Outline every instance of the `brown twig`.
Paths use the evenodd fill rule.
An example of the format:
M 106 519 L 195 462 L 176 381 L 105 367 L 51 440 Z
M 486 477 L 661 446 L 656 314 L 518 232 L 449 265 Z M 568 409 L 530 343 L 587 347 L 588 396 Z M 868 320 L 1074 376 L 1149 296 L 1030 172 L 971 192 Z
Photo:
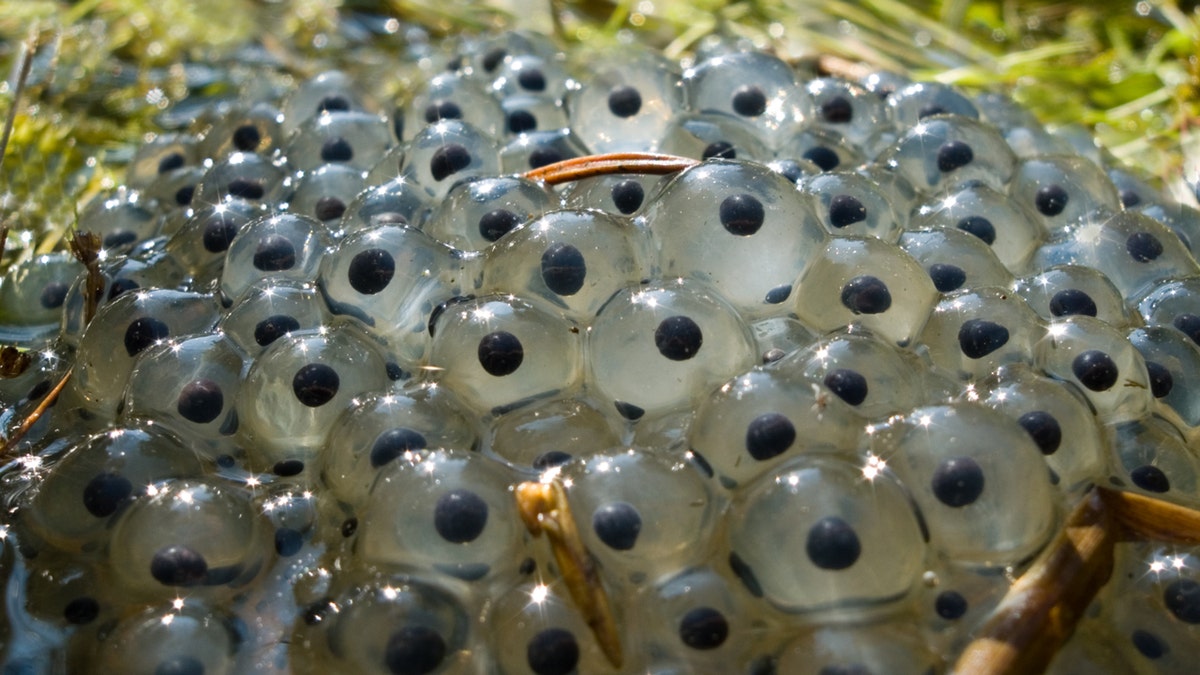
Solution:
M 1056 538 L 1048 552 L 1013 585 L 977 638 L 968 645 L 954 665 L 953 673 L 977 675 L 993 675 L 1043 672 L 1059 649 L 1071 635 L 1080 617 L 1112 572 L 1116 525 L 1109 508 L 1097 490 L 1093 489 L 1071 514 L 1065 528 Z
M 1185 507 L 1131 492 L 1124 492 L 1098 487 L 1099 495 L 1117 523 L 1123 527 L 1124 539 L 1141 540 L 1150 540 L 1190 546 L 1200 545 L 1200 512 Z
M 54 402 L 65 387 L 73 371 L 73 367 L 66 371 L 58 382 L 43 398 L 35 410 L 28 415 L 13 431 L 0 447 L 0 459 L 6 459 L 9 453 L 40 419 Z
M 957 660 L 953 672 L 976 675 L 1020 674 L 1042 672 L 1073 632 L 1079 619 L 1112 572 L 1114 546 L 1117 542 L 1147 540 L 1187 545 L 1200 545 L 1200 511 L 1139 494 L 1098 487 L 1092 489 L 1071 514 L 1065 527 L 1043 557 L 1015 583 L 975 640 L 970 643 Z
M 596 569 L 594 560 L 580 538 L 563 486 L 555 480 L 547 482 L 526 482 L 516 486 L 515 495 L 521 517 L 528 530 L 536 537 L 543 533 L 547 535 L 561 575 L 571 597 L 595 636 L 598 644 L 613 667 L 620 669 L 623 659 L 619 635 L 607 596 Z
M 629 152 L 587 156 L 565 160 L 523 173 L 525 178 L 542 181 L 550 186 L 597 176 L 615 174 L 639 174 L 664 175 L 678 172 L 699 164 L 699 160 L 663 154 Z

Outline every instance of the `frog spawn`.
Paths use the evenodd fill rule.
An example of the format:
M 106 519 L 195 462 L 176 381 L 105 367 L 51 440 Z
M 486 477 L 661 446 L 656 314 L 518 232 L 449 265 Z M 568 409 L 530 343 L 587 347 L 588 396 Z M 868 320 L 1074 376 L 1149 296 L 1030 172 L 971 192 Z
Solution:
M 146 196 L 118 193 L 93 211 L 118 261 L 96 318 L 83 330 L 82 293 L 64 261 L 40 260 L 9 273 L 0 289 L 27 321 L 3 316 L 5 334 L 77 365 L 66 392 L 28 448 L 35 459 L 7 469 L 22 515 L 6 527 L 26 564 L 120 590 L 89 595 L 82 582 L 29 582 L 32 611 L 72 630 L 67 659 L 117 668 L 235 671 L 270 651 L 283 671 L 442 672 L 501 664 L 506 672 L 610 672 L 611 647 L 561 581 L 571 571 L 521 528 L 511 487 L 530 480 L 562 484 L 614 618 L 626 668 L 668 672 L 705 667 L 939 668 L 952 658 L 1092 482 L 1194 506 L 1200 472 L 1187 445 L 1196 441 L 1197 266 L 1179 232 L 1182 210 L 1139 184 L 1135 207 L 1090 158 L 1030 151 L 1031 123 L 941 86 L 902 83 L 880 100 L 881 81 L 801 80 L 800 74 L 773 57 L 732 50 L 682 71 L 643 56 L 576 86 L 553 49 L 534 37 L 512 36 L 464 44 L 459 69 L 433 79 L 391 126 L 344 74 L 319 75 L 284 100 L 234 110 L 199 136 L 163 137 L 138 153 L 128 181 Z M 1196 644 L 1191 557 L 1153 553 L 1178 572 L 1142 606 L 1114 594 L 1085 636 L 1117 631 L 1125 659 L 1170 659 Z M 500 174 L 592 152 L 659 149 L 709 160 L 673 176 L 597 175 L 558 188 Z M 47 344 L 62 308 L 62 347 Z

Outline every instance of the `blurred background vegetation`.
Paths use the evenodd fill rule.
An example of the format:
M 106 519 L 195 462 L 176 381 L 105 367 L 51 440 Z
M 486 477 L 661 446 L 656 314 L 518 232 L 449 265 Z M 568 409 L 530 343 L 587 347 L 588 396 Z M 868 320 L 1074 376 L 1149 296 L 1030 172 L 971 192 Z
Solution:
M 513 28 L 543 31 L 584 50 L 634 41 L 654 45 L 679 58 L 710 35 L 737 36 L 792 60 L 826 54 L 970 88 L 1006 91 L 1051 125 L 1082 124 L 1118 159 L 1139 168 L 1187 200 L 1200 170 L 1200 19 L 1196 2 L 1113 0 L 1058 2 L 1051 0 L 946 1 L 852 0 L 488 0 L 0 0 L 0 120 L 12 109 L 23 60 L 31 55 L 28 80 L 20 99 L 0 173 L 0 224 L 10 229 L 6 259 L 58 247 L 81 205 L 96 194 L 120 184 L 124 161 L 147 135 L 185 119 L 188 107 L 234 95 L 239 84 L 268 70 L 280 86 L 329 66 L 387 72 L 384 96 L 402 97 L 419 73 L 401 68 L 399 54 L 420 54 L 447 36 Z

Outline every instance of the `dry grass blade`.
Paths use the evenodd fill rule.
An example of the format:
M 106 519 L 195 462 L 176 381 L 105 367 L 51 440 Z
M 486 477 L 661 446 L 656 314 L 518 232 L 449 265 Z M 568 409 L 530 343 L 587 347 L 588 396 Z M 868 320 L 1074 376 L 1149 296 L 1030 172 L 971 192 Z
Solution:
M 579 534 L 562 485 L 556 481 L 546 482 L 527 482 L 516 486 L 515 495 L 521 517 L 528 530 L 535 536 L 545 533 L 550 541 L 559 572 L 574 602 L 588 625 L 609 662 L 618 669 L 624 661 L 616 623 L 606 593 L 597 573 L 593 558 L 584 545 Z
M 104 279 L 99 267 L 99 256 L 102 244 L 100 237 L 96 233 L 86 232 L 78 232 L 69 242 L 70 253 L 87 269 L 86 290 L 86 302 L 84 320 L 85 326 L 94 317 L 98 303 L 104 288 Z
M 953 673 L 977 675 L 1012 675 L 1043 672 L 1060 648 L 1072 634 L 1079 619 L 1099 589 L 1107 582 L 1113 567 L 1113 550 L 1116 538 L 1113 515 L 1098 490 L 1094 488 L 1070 515 L 1064 529 L 1056 538 L 1048 552 L 1014 584 L 976 639 L 967 646 L 954 665 Z
M 535 169 L 522 175 L 527 179 L 542 181 L 549 185 L 555 185 L 597 176 L 613 174 L 640 174 L 663 175 L 674 173 L 698 164 L 698 160 L 663 154 L 630 152 L 587 156 L 566 160 Z
M 40 419 L 55 401 L 70 379 L 73 369 L 68 369 L 56 385 L 44 397 L 38 405 L 13 431 L 0 447 L 0 460 L 6 460 L 10 452 Z
M 0 138 L 0 169 L 2 169 L 9 142 L 18 112 L 20 100 L 29 77 L 35 52 L 38 46 L 38 38 L 37 25 L 30 27 L 30 34 L 23 47 L 18 75 L 13 95 L 11 106 L 6 117 L 3 134 Z

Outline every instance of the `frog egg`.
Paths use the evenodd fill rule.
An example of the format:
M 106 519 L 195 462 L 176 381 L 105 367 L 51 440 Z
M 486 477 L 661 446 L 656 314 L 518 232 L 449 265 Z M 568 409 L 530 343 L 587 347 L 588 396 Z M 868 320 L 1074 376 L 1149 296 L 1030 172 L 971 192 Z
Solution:
M 1043 320 L 1048 321 L 1068 316 L 1079 315 L 1095 317 L 1117 328 L 1131 327 L 1132 318 L 1120 292 L 1104 274 L 1095 268 L 1077 265 L 1061 265 L 1046 269 L 1040 273 L 1017 280 L 1014 288 Z
M 124 603 L 105 586 L 93 562 L 68 553 L 61 553 L 44 549 L 37 552 L 37 572 L 29 575 L 21 588 L 22 598 L 36 598 L 36 601 L 25 602 L 26 620 L 33 619 L 68 634 L 83 634 L 113 622 L 114 616 Z
M 1105 620 L 1112 628 L 1114 643 L 1120 646 L 1127 659 L 1145 672 L 1164 673 L 1187 673 L 1194 669 L 1194 655 L 1200 642 L 1200 633 L 1195 626 L 1200 620 L 1200 606 L 1196 602 L 1198 588 L 1196 569 L 1200 561 L 1197 549 L 1168 547 L 1153 542 L 1117 544 L 1113 582 L 1105 592 L 1109 605 Z
M 463 449 L 407 451 L 380 470 L 359 516 L 360 528 L 355 550 L 364 564 L 439 573 L 468 582 L 482 582 L 478 588 L 509 585 L 516 579 L 523 556 L 523 525 L 509 487 L 512 477 L 505 466 Z
M 984 377 L 999 366 L 1014 363 L 1033 363 L 1035 346 L 1046 332 L 1043 324 L 1021 296 L 1002 288 L 980 287 L 947 295 L 936 305 L 919 340 L 927 349 L 934 364 L 950 375 L 963 380 Z
M 265 279 L 290 280 L 301 283 L 315 280 L 318 265 L 329 246 L 329 236 L 325 227 L 314 218 L 293 214 L 281 214 L 259 218 L 243 227 L 230 245 L 221 277 L 220 290 L 224 303 L 231 304 L 252 285 Z
M 554 399 L 506 413 L 496 418 L 490 426 L 485 454 L 499 460 L 520 471 L 543 471 L 570 461 L 574 457 L 586 457 L 617 445 L 622 441 L 611 415 L 606 415 L 595 402 L 583 398 L 573 397 Z
M 129 251 L 135 243 L 151 238 L 157 233 L 159 222 L 156 212 L 157 205 L 147 200 L 139 191 L 122 187 L 91 199 L 79 214 L 77 226 L 80 232 L 92 232 L 100 237 L 104 249 L 110 250 Z
M 975 568 L 941 560 L 933 569 L 924 574 L 924 583 L 918 588 L 917 607 L 929 647 L 939 654 L 957 654 L 961 652 L 1003 599 L 1013 583 L 1010 575 L 1006 575 L 1003 568 Z
M 127 292 L 99 310 L 80 340 L 74 372 L 66 389 L 83 407 L 102 416 L 111 418 L 116 413 L 136 357 L 149 347 L 173 337 L 181 337 L 210 331 L 217 321 L 216 304 L 211 296 L 165 290 Z
M 351 167 L 328 163 L 300 177 L 293 182 L 294 189 L 288 197 L 285 206 L 286 210 L 294 214 L 310 216 L 331 227 L 337 226 L 346 212 L 349 204 L 367 187 L 363 172 Z
M 479 445 L 478 432 L 467 419 L 466 412 L 448 390 L 435 384 L 409 385 L 399 392 L 392 391 L 370 394 L 357 398 L 336 422 L 327 442 L 320 450 L 318 467 L 322 483 L 340 501 L 353 505 L 362 503 L 375 479 L 386 466 L 398 459 L 426 449 L 453 448 L 472 450 Z
M 902 175 L 918 189 L 935 193 L 944 192 L 969 182 L 977 182 L 997 190 L 1004 189 L 1013 175 L 1016 163 L 1015 157 L 1004 140 L 994 128 L 969 117 L 939 114 L 933 117 L 923 118 L 906 131 L 895 144 L 881 154 L 879 161 Z
M 1173 327 L 1192 340 L 1196 345 L 1200 346 L 1200 319 L 1200 302 L 1195 294 L 1200 293 L 1200 275 L 1192 275 L 1163 282 L 1152 289 L 1137 301 L 1137 309 L 1147 325 L 1160 325 Z
M 492 177 L 465 179 L 451 188 L 445 199 L 440 202 L 422 229 L 437 240 L 463 251 L 476 251 L 484 249 L 520 225 L 544 214 L 557 204 L 554 195 L 542 184 L 517 176 Z
M 429 365 L 438 375 L 438 381 L 447 386 L 478 412 L 498 414 L 535 400 L 572 389 L 580 379 L 582 355 L 578 326 L 569 320 L 524 299 L 510 295 L 493 295 L 449 304 L 429 321 L 432 338 Z
M 1131 344 L 1139 351 L 1146 363 L 1152 396 L 1171 408 L 1188 427 L 1200 427 L 1200 385 L 1197 381 L 1200 373 L 1200 352 L 1188 338 L 1172 327 L 1164 326 L 1153 326 L 1135 329 L 1128 334 Z
M 752 336 L 734 309 L 717 294 L 698 282 L 676 280 L 628 288 L 618 293 L 602 308 L 590 333 L 589 352 L 589 382 L 626 420 L 635 421 L 648 413 L 652 417 L 688 405 L 734 374 L 747 370 L 756 360 Z
M 807 327 L 794 317 L 775 317 L 753 322 L 750 327 L 763 364 L 773 363 L 796 351 L 814 343 L 816 337 Z
M 973 97 L 973 101 L 980 113 L 981 119 L 995 126 L 1017 157 L 1023 159 L 1048 154 L 1073 154 L 1072 148 L 1069 143 L 1060 138 L 1049 133 L 1033 113 L 1004 94 L 991 92 L 983 92 Z
M 944 294 L 959 290 L 986 286 L 1007 287 L 1013 280 L 1012 275 L 996 255 L 994 251 L 976 236 L 957 229 L 912 229 L 902 234 L 899 240 L 899 246 L 917 260 L 926 271 L 937 290 Z
M 125 183 L 128 187 L 138 190 L 144 190 L 176 173 L 189 168 L 195 168 L 199 162 L 197 138 L 193 135 L 184 133 L 165 133 L 157 135 L 137 148 L 126 169 Z
M 548 55 L 529 53 L 510 53 L 495 70 L 491 84 L 492 95 L 501 100 L 510 96 L 528 94 L 541 95 L 561 99 L 575 84 L 567 75 L 564 62 L 565 56 L 558 52 Z
M 148 349 L 139 356 L 131 373 L 121 416 L 125 419 L 149 419 L 188 442 L 197 453 L 214 458 L 226 450 L 238 425 L 234 405 L 244 360 L 230 342 L 220 333 L 166 342 Z
M 888 122 L 889 111 L 881 99 L 857 84 L 837 78 L 819 78 L 808 81 L 805 85 L 805 90 L 811 102 L 812 110 L 811 120 L 814 126 L 827 129 L 840 135 L 852 144 L 861 146 Z
M 905 411 L 928 400 L 930 387 L 922 373 L 923 368 L 911 353 L 903 351 L 866 331 L 848 330 L 830 333 L 803 349 L 768 367 L 822 383 L 827 390 L 865 418 L 881 418 Z
M 1154 401 L 1145 360 L 1120 331 L 1094 318 L 1083 316 L 1072 316 L 1052 323 L 1047 327 L 1046 337 L 1037 344 L 1035 350 L 1035 363 L 1050 375 L 1075 384 L 1088 399 L 1101 419 L 1109 423 L 1138 418 L 1148 411 Z
M 190 166 L 172 171 L 167 175 L 160 178 L 144 190 L 144 196 L 157 205 L 163 213 L 158 225 L 159 234 L 173 235 L 189 214 L 187 210 L 193 199 L 196 189 L 202 180 L 206 170 L 200 166 Z
M 229 110 L 205 131 L 196 151 L 199 158 L 218 161 L 236 152 L 245 152 L 268 156 L 283 147 L 286 136 L 283 127 L 284 117 L 282 112 L 270 103 L 261 102 L 248 106 L 238 105 Z
M 74 665 L 90 672 L 118 672 L 130 675 L 159 675 L 180 673 L 214 675 L 232 675 L 247 666 L 240 651 L 245 629 L 240 620 L 211 604 L 189 597 L 172 603 L 150 606 L 139 612 L 123 618 L 111 629 L 105 631 L 94 652 L 82 663 Z
M 1186 248 L 1195 256 L 1200 245 L 1200 210 L 1184 204 L 1165 202 L 1145 204 L 1134 209 L 1166 225 L 1183 243 Z
M 764 162 L 771 158 L 772 154 L 757 134 L 754 127 L 740 119 L 717 113 L 683 114 L 675 116 L 663 134 L 659 149 L 664 153 L 701 160 L 718 159 L 737 159 Z
M 844 171 L 819 174 L 802 179 L 799 185 L 801 192 L 806 196 L 821 222 L 831 234 L 846 235 L 873 236 L 887 242 L 895 242 L 907 222 L 893 210 L 887 195 L 864 176 Z
M 423 580 L 401 576 L 383 576 L 359 582 L 308 611 L 296 624 L 290 643 L 288 662 L 297 674 L 340 672 L 387 675 L 441 672 L 470 672 L 472 653 L 469 619 L 459 601 L 446 589 Z
M 249 222 L 268 214 L 268 210 L 262 205 L 238 199 L 219 204 L 197 208 L 167 243 L 167 252 L 183 269 L 202 282 L 214 281 L 220 277 L 226 253 L 235 237 Z
M 320 295 L 312 285 L 269 279 L 254 284 L 238 299 L 221 320 L 218 328 L 247 359 L 255 359 L 274 341 L 290 333 L 302 331 L 315 331 L 330 322 L 332 317 Z
M 926 553 L 921 526 L 903 490 L 877 465 L 858 466 L 840 458 L 804 454 L 783 465 L 746 488 L 729 513 L 729 563 L 749 592 L 788 612 L 855 609 L 890 603 L 905 595 L 918 579 Z
M 730 582 L 710 567 L 693 567 L 661 582 L 640 597 L 635 620 L 641 624 L 638 633 L 641 643 L 638 650 L 644 653 L 670 655 L 682 665 L 687 664 L 691 668 L 680 672 L 741 672 L 755 639 L 764 629 L 764 621 L 753 618 L 746 610 L 748 597 L 736 581 Z
M 492 137 L 470 125 L 457 120 L 444 120 L 427 127 L 417 134 L 406 148 L 399 166 L 400 175 L 422 186 L 430 196 L 436 199 L 443 199 L 453 185 L 463 178 L 494 175 L 500 173 L 499 149 Z M 373 180 L 376 174 L 374 170 L 368 180 Z M 381 162 L 389 161 L 386 156 Z
M 196 208 L 226 203 L 235 199 L 257 204 L 268 205 L 278 201 L 287 172 L 286 166 L 252 153 L 237 152 L 210 167 L 193 195 L 191 205 Z
M 112 531 L 108 552 L 108 569 L 114 582 L 124 589 L 130 599 L 162 600 L 186 593 L 189 597 L 227 600 L 253 582 L 273 559 L 270 525 L 256 512 L 246 493 L 213 481 L 202 480 L 175 480 L 155 486 L 145 499 L 136 500 L 120 514 Z
M 60 343 L 36 350 L 25 351 L 29 358 L 28 364 L 21 373 L 8 373 L 9 377 L 0 378 L 0 408 L 5 410 L 0 416 L 5 419 L 23 419 L 52 388 L 61 378 L 65 371 L 72 363 L 70 359 L 64 357 L 68 352 L 62 349 L 65 345 Z
M 332 424 L 352 399 L 365 393 L 384 389 L 387 385 L 386 361 L 377 345 L 357 326 L 349 322 L 339 322 L 313 333 L 284 335 L 270 344 L 249 369 L 236 400 L 239 442 L 250 452 L 252 464 L 260 468 L 269 468 L 282 461 L 297 460 L 304 462 L 313 458 L 326 440 Z
M 1126 167 L 1110 167 L 1106 167 L 1106 173 L 1116 188 L 1122 207 L 1127 210 L 1164 202 L 1161 187 L 1151 186 L 1149 177 Z
M 780 654 L 776 666 L 776 672 L 800 675 L 868 675 L 872 673 L 919 673 L 940 672 L 943 666 L 939 657 L 929 651 L 923 640 L 912 624 L 898 618 L 887 622 L 835 625 L 817 628 L 786 645 Z
M 292 135 L 283 151 L 292 170 L 307 172 L 326 164 L 334 164 L 364 171 L 373 167 L 393 144 L 386 118 L 370 113 L 351 111 L 336 111 L 323 113 L 309 119 Z
M 570 159 L 587 155 L 588 151 L 576 137 L 570 129 L 557 129 L 559 130 L 535 131 L 521 134 L 507 143 L 500 151 L 500 163 L 502 172 L 520 173 Z
M 617 54 L 603 60 L 603 67 L 592 73 L 587 82 L 577 90 L 568 93 L 566 100 L 571 126 L 593 154 L 628 151 L 655 152 L 673 116 L 684 109 L 684 92 L 680 73 L 674 63 L 649 53 Z
M 567 209 L 593 209 L 620 216 L 634 218 L 643 212 L 643 207 L 654 200 L 655 196 L 669 179 L 656 176 L 642 175 L 607 175 L 583 179 L 570 183 L 562 192 L 562 204 Z
M 122 295 L 144 288 L 178 288 L 184 286 L 185 273 L 175 261 L 175 257 L 164 251 L 146 252 L 144 256 L 136 251 L 130 256 L 116 258 L 113 262 L 101 263 L 100 270 L 103 288 L 97 301 L 97 309 Z M 79 341 L 88 325 L 84 321 L 86 313 L 85 289 L 88 284 L 88 274 L 80 272 L 62 304 L 62 329 L 58 335 L 65 346 L 78 347 Z
M 887 464 L 908 489 L 922 513 L 934 548 L 954 560 L 975 565 L 1001 566 L 1028 560 L 1049 540 L 1057 524 L 1055 498 L 1041 452 L 1022 426 L 1004 415 L 977 404 L 961 403 L 915 409 L 908 415 L 868 429 L 862 449 Z
M 511 589 L 493 603 L 483 621 L 488 628 L 488 659 L 501 675 L 590 675 L 619 672 L 611 667 L 596 642 L 592 633 L 560 583 L 550 584 L 546 580 L 522 584 Z M 626 649 L 626 659 L 635 661 L 640 657 L 637 651 Z M 628 645 L 630 637 L 627 630 L 621 637 L 621 645 Z
M 118 427 L 83 438 L 69 448 L 40 480 L 37 488 L 28 498 L 29 508 L 23 512 L 22 519 L 34 536 L 58 549 L 74 553 L 95 554 L 108 537 L 112 519 L 133 502 L 154 489 L 153 485 L 168 479 L 200 476 L 204 470 L 199 458 L 153 424 L 128 427 Z
M 1134 300 L 1152 288 L 1154 284 L 1169 279 L 1200 273 L 1200 268 L 1178 238 L 1166 227 L 1144 214 L 1126 211 L 1072 228 L 1065 239 L 1060 241 L 1061 250 L 1043 258 L 1054 259 L 1065 256 L 1068 262 L 1082 264 L 1100 269 L 1129 300 Z
M 913 128 L 935 115 L 951 114 L 970 119 L 979 119 L 979 111 L 971 101 L 950 86 L 934 82 L 922 82 L 909 84 L 887 96 L 887 103 L 897 130 L 904 132 Z
M 338 71 L 325 71 L 301 83 L 290 94 L 284 102 L 282 108 L 283 117 L 282 124 L 283 137 L 288 138 L 307 121 L 324 113 L 363 111 L 368 107 L 352 78 L 345 73 Z
M 1088 222 L 1090 214 L 1099 210 L 1113 212 L 1120 209 L 1119 198 L 1112 184 L 1096 164 L 1076 155 L 1046 155 L 1030 158 L 1020 163 L 1009 189 L 1010 196 L 1036 218 L 1051 235 L 1069 225 Z
M 1133 643 L 1133 634 L 1120 634 L 1099 614 L 1091 610 L 1099 602 L 1094 600 L 1088 611 L 1095 616 L 1086 616 L 1080 621 L 1071 637 L 1054 655 L 1053 661 L 1048 666 L 1046 672 L 1052 675 L 1084 675 L 1100 672 L 1138 672 L 1134 662 L 1136 658 L 1145 658 L 1136 651 L 1137 647 Z M 1173 672 L 1165 669 L 1155 669 L 1156 673 Z
M 1200 464 L 1178 429 L 1162 418 L 1151 416 L 1138 420 L 1109 425 L 1111 468 L 1113 475 L 1109 482 L 1118 488 L 1193 507 L 1200 503 Z
M 411 141 L 394 146 L 385 152 L 383 156 L 366 174 L 366 181 L 368 185 L 375 186 L 402 178 L 401 171 L 411 148 Z M 415 188 L 419 190 L 423 199 L 428 200 L 432 197 L 423 186 L 410 179 L 406 179 Z
M 820 166 L 809 160 L 803 159 L 789 159 L 785 158 L 768 162 L 766 166 L 799 186 L 807 178 L 820 174 L 822 170 Z
M 867 420 L 860 417 L 848 402 L 834 395 L 817 380 L 797 377 L 793 370 L 780 367 L 756 367 L 721 386 L 699 405 L 695 420 L 687 434 L 691 451 L 701 456 L 711 466 L 723 488 L 734 490 L 797 455 L 812 452 L 852 451 Z M 841 381 L 830 379 L 837 386 Z
M 866 178 L 873 185 L 874 189 L 883 193 L 893 212 L 897 214 L 907 222 L 909 216 L 915 209 L 919 200 L 924 199 L 924 194 L 917 191 L 910 182 L 897 172 L 888 170 L 885 165 L 875 162 L 859 165 L 854 172 Z
M 640 231 L 627 220 L 593 211 L 556 211 L 547 214 L 515 230 L 485 252 L 480 291 L 497 293 L 505 291 L 525 297 L 538 297 L 557 307 L 564 317 L 584 323 L 590 322 L 600 308 L 615 292 L 646 277 L 649 271 L 651 242 L 645 231 Z
M 27 262 L 12 265 L 0 280 L 0 342 L 31 345 L 44 341 L 58 331 L 64 313 L 63 308 L 71 283 L 80 272 L 81 267 L 69 253 L 64 252 L 37 256 Z
M 619 446 L 563 464 L 561 473 L 567 485 L 572 510 L 584 543 L 598 561 L 602 576 L 616 587 L 629 587 L 655 582 L 666 574 L 700 562 L 711 553 L 709 543 L 718 522 L 723 504 L 712 492 L 703 475 L 683 453 L 671 454 Z
M 522 134 L 540 131 L 548 131 L 570 127 L 566 110 L 559 99 L 550 96 L 526 94 L 518 94 L 502 99 L 501 104 L 505 131 L 509 137 L 518 136 Z
M 1104 470 L 1103 439 L 1092 409 L 1084 396 L 1074 387 L 1064 382 L 1044 377 L 1026 364 L 1000 367 L 994 375 L 968 391 L 967 400 L 977 400 L 1017 421 L 1038 448 L 1052 471 L 1051 480 L 1066 491 L 1073 492 L 1090 485 Z
M 822 254 L 804 270 L 799 279 L 794 302 L 796 316 L 815 332 L 823 332 L 849 325 L 861 326 L 901 346 L 908 346 L 921 331 L 938 297 L 937 290 L 919 263 L 901 249 L 873 237 L 834 237 L 828 241 Z M 862 274 L 870 270 L 875 274 Z
M 443 120 L 460 120 L 469 124 L 491 137 L 499 137 L 503 130 L 504 114 L 497 100 L 476 81 L 468 78 L 461 73 L 441 73 L 429 79 L 422 88 L 404 108 L 403 127 L 409 136 Z
M 408 225 L 419 228 L 425 220 L 431 207 L 430 198 L 426 191 L 414 182 L 400 177 L 395 177 L 381 183 L 367 182 L 373 186 L 365 189 L 350 202 L 342 216 L 341 229 L 347 234 L 384 225 Z
M 658 198 L 646 206 L 645 219 L 659 243 L 664 275 L 698 279 L 710 284 L 744 314 L 753 317 L 780 314 L 796 280 L 818 254 L 827 237 L 816 216 L 787 179 L 756 163 L 713 160 L 684 171 L 668 184 Z
M 797 125 L 809 116 L 812 103 L 804 89 L 798 85 L 793 70 L 784 62 L 776 57 L 760 52 L 732 52 L 701 61 L 684 72 L 683 79 L 688 107 L 695 112 L 716 112 L 737 117 L 757 128 L 762 137 L 772 146 L 780 146 Z
M 866 158 L 862 151 L 852 146 L 836 133 L 818 126 L 812 126 L 798 130 L 789 136 L 786 144 L 778 150 L 778 156 L 812 162 L 823 171 L 832 171 L 836 169 L 853 170 L 864 162 Z
M 1044 239 L 1044 232 L 1024 209 L 1007 196 L 976 181 L 919 206 L 913 224 L 913 228 L 936 227 L 958 229 L 973 235 L 991 247 L 1003 264 L 1014 273 L 1022 272 Z
M 470 41 L 463 50 L 470 59 L 470 67 L 466 69 L 467 74 L 488 83 L 499 74 L 506 61 L 524 55 L 538 56 L 544 59 L 559 58 L 560 49 L 548 36 L 530 31 L 510 31 L 497 35 L 490 35 L 476 41 Z

